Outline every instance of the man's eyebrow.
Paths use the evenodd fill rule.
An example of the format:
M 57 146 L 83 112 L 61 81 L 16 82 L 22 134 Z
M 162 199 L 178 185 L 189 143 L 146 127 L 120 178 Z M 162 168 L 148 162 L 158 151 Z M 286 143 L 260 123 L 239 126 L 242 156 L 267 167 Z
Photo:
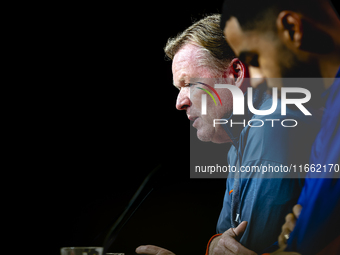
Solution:
M 241 51 L 238 57 L 239 60 L 245 64 L 250 64 L 248 63 L 247 62 L 256 55 L 256 53 L 249 51 Z
M 240 52 L 240 53 L 238 57 L 239 60 L 244 63 L 245 60 L 247 55 L 248 55 L 248 52 L 247 51 L 244 51 Z
M 180 83 L 181 84 L 185 83 L 185 77 L 183 77 L 178 80 L 179 85 L 177 86 L 175 83 L 175 81 L 173 81 L 173 85 L 177 88 L 179 89 L 181 87 Z

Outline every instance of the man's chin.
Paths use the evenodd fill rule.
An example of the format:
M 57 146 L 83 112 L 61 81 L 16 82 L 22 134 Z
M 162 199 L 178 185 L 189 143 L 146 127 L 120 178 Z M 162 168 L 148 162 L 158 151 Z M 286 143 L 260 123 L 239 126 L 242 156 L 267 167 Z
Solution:
M 232 141 L 226 133 L 221 136 L 222 135 L 217 135 L 215 129 L 197 129 L 197 137 L 200 141 L 205 142 L 210 142 L 220 144 L 224 143 L 228 143 L 232 142 Z
M 210 142 L 211 140 L 211 136 L 207 131 L 203 131 L 199 129 L 197 131 L 197 136 L 200 141 L 206 142 Z

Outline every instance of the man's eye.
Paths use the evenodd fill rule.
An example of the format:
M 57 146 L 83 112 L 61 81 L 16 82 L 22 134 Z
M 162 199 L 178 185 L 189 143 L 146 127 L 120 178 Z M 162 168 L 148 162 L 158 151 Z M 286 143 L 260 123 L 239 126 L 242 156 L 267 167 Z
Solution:
M 196 84 L 192 83 L 188 83 L 184 85 L 186 86 L 184 87 L 191 87 L 191 86 Z
M 259 67 L 258 58 L 258 56 L 256 55 L 252 57 L 249 63 L 249 65 L 253 66 L 254 67 Z
M 258 67 L 259 67 L 258 56 L 258 55 L 254 53 L 250 53 L 244 54 L 246 53 L 241 53 L 239 57 L 239 58 L 241 61 L 242 62 L 249 66 Z

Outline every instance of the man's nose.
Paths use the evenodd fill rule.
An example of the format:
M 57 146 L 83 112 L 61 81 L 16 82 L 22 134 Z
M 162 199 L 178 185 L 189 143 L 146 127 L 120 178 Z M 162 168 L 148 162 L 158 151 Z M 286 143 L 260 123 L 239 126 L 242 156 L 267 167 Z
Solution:
M 184 89 L 182 89 L 178 95 L 176 103 L 176 108 L 179 110 L 187 110 L 187 108 L 191 106 L 191 102 L 189 96 L 189 91 L 184 91 Z
M 250 78 L 250 83 L 253 88 L 255 88 L 259 86 L 261 84 L 265 82 L 265 79 L 261 72 L 259 68 L 255 67 L 249 66 L 249 75 L 251 79 Z

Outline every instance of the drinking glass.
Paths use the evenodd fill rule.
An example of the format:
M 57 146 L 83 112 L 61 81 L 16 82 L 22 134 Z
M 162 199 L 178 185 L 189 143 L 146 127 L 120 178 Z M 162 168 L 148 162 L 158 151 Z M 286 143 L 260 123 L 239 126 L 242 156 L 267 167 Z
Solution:
M 61 249 L 61 255 L 103 255 L 103 247 L 64 247 L 62 248 Z

